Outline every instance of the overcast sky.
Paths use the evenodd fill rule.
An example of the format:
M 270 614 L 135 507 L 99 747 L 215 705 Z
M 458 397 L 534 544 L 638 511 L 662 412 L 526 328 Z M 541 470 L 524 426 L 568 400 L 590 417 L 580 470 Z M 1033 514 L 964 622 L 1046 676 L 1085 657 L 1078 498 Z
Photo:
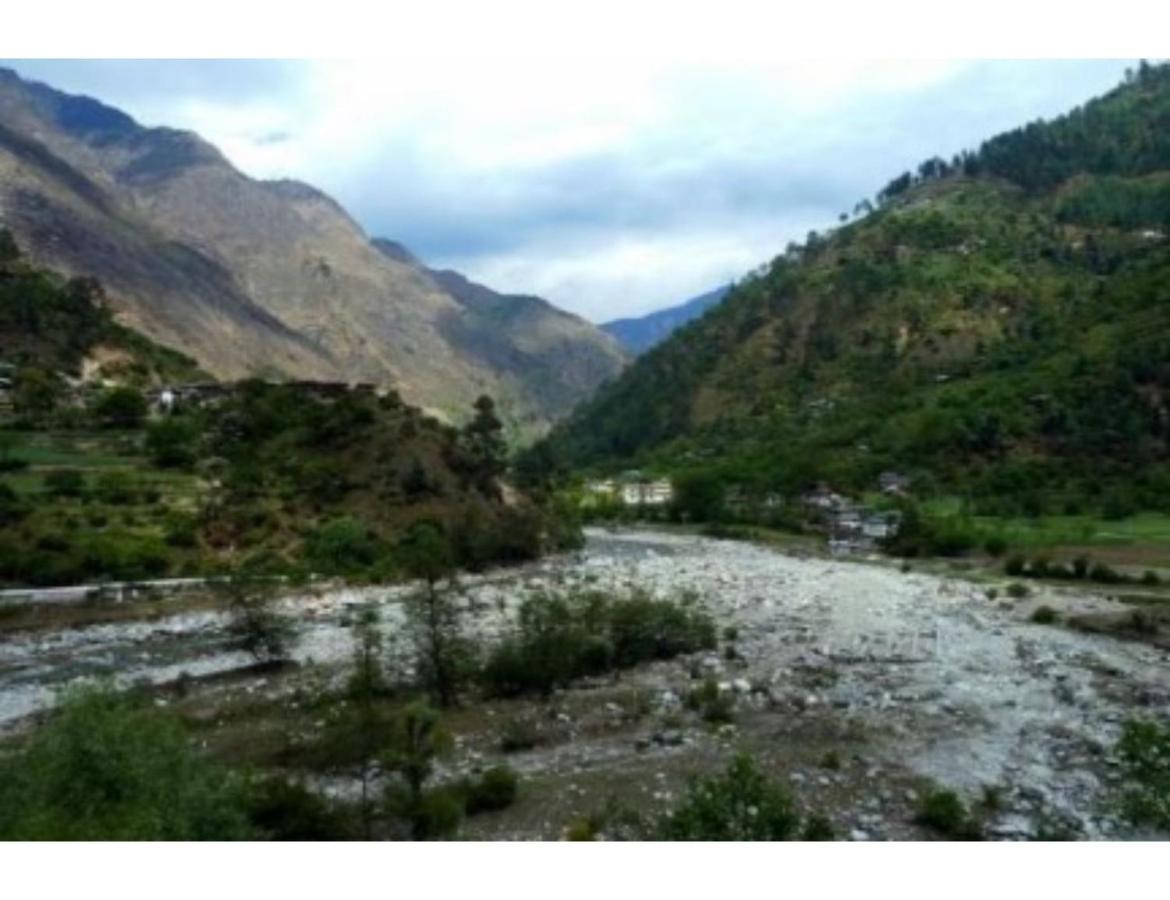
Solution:
M 1117 84 L 1130 61 L 873 62 L 838 60 L 699 66 L 614 60 L 408 59 L 399 61 L 17 61 L 6 63 L 22 74 L 71 92 L 88 94 L 127 111 L 144 124 L 191 128 L 215 144 L 241 169 L 256 177 L 292 177 L 314 184 L 340 200 L 371 235 L 398 239 L 432 266 L 455 268 L 499 290 L 537 294 L 597 322 L 669 306 L 740 276 L 815 228 L 822 229 L 906 168 L 935 153 L 947 157 L 1015 124 L 1060 113 Z

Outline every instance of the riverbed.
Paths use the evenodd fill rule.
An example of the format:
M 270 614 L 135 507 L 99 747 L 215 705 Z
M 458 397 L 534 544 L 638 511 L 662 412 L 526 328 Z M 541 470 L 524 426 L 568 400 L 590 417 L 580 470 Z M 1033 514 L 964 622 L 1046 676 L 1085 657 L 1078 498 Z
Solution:
M 793 764 L 793 783 L 809 782 L 852 803 L 847 784 L 887 781 L 889 788 L 844 811 L 855 835 L 899 838 L 898 809 L 914 791 L 892 786 L 924 778 L 974 796 L 992 786 L 1007 797 L 996 825 L 1002 837 L 1028 836 L 1038 815 L 1061 817 L 1081 837 L 1115 837 L 1124 831 L 1110 806 L 1111 748 L 1128 716 L 1170 717 L 1170 655 L 1155 646 L 1030 622 L 1029 612 L 1042 602 L 1058 610 L 1095 608 L 1111 601 L 1068 589 L 1041 588 L 1027 601 L 1011 601 L 963 578 L 905 571 L 883 562 L 793 555 L 754 544 L 651 531 L 590 529 L 584 550 L 508 571 L 462 579 L 461 599 L 479 639 L 489 643 L 507 628 L 520 602 L 538 591 L 571 587 L 644 588 L 664 597 L 692 591 L 721 625 L 736 628 L 734 657 L 717 654 L 653 665 L 622 677 L 625 687 L 644 691 L 663 707 L 672 706 L 698 675 L 713 677 L 739 698 L 738 739 L 780 753 L 821 724 L 846 751 L 846 772 L 820 772 Z M 58 689 L 78 679 L 100 677 L 155 684 L 241 669 L 251 661 L 228 645 L 225 615 L 214 611 L 164 613 L 150 620 L 9 635 L 0 646 L 0 727 L 19 727 L 22 719 L 52 704 Z M 401 629 L 404 588 L 335 588 L 294 593 L 280 601 L 300 626 L 293 653 L 298 662 L 339 669 L 351 653 L 353 612 L 364 605 L 377 605 L 390 635 Z M 570 743 L 512 759 L 523 772 L 555 773 L 565 768 L 641 766 L 660 747 L 652 720 L 592 741 L 583 730 Z M 688 725 L 689 733 L 670 746 L 694 749 L 735 743 Z

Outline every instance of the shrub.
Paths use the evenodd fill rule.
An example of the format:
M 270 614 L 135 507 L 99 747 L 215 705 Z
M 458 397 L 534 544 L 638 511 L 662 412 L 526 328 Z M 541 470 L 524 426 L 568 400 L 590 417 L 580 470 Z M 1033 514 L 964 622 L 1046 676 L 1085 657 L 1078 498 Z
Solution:
M 1146 570 L 1141 577 L 1141 584 L 1148 586 L 1157 586 L 1161 584 L 1161 579 L 1156 572 L 1150 570 Z
M 169 417 L 150 424 L 147 429 L 145 440 L 145 448 L 154 465 L 163 468 L 189 468 L 195 463 L 198 453 L 199 427 L 194 420 L 178 417 Z
M 1021 555 L 1013 555 L 1005 562 L 1004 569 L 1005 575 L 1012 577 L 1020 577 L 1024 575 L 1027 567 L 1025 558 Z
M 1035 609 L 1030 618 L 1033 623 L 1042 624 L 1054 624 L 1060 620 L 1060 614 L 1050 606 L 1044 605 Z
M 291 619 L 276 609 L 275 599 L 268 584 L 255 581 L 237 573 L 220 586 L 227 600 L 230 619 L 227 629 L 237 649 L 247 652 L 258 662 L 274 662 L 285 658 L 295 633 Z
M 465 807 L 467 815 L 475 815 L 481 812 L 502 810 L 512 805 L 516 800 L 518 779 L 516 773 L 508 766 L 497 766 L 487 770 L 477 779 L 467 779 L 464 783 Z
M 53 469 L 45 474 L 43 480 L 46 492 L 52 496 L 62 498 L 66 497 L 75 498 L 81 497 L 85 491 L 85 476 L 80 470 L 71 468 Z
M 1170 725 L 1148 720 L 1130 720 L 1125 723 L 1115 751 L 1126 785 L 1122 792 L 1121 803 L 1123 812 L 1134 824 L 1143 824 L 1162 829 L 1170 828 Z
M 801 833 L 801 840 L 813 842 L 824 841 L 833 841 L 836 837 L 836 832 L 830 820 L 822 814 L 813 814 L 807 819 Z
M 1072 561 L 1073 576 L 1078 579 L 1083 579 L 1087 577 L 1090 567 L 1090 561 L 1088 557 L 1083 555 L 1079 555 Z
M 102 502 L 114 505 L 129 505 L 137 502 L 140 495 L 140 485 L 137 479 L 129 472 L 117 470 L 102 473 L 98 478 L 96 485 L 96 495 Z
M 677 602 L 655 600 L 640 591 L 617 599 L 597 590 L 571 594 L 543 594 L 528 598 L 520 609 L 517 631 L 494 649 L 482 673 L 488 687 L 498 695 L 509 696 L 529 692 L 548 693 L 575 680 L 655 659 L 665 659 L 715 646 L 715 627 L 709 616 L 695 607 L 689 597 Z
M 917 822 L 949 838 L 960 840 L 975 840 L 979 838 L 981 830 L 961 799 L 954 791 L 939 789 L 930 790 L 923 798 L 916 817 Z
M 994 535 L 986 539 L 983 546 L 988 555 L 994 557 L 1000 557 L 1007 551 L 1008 547 L 1007 541 L 1003 537 L 998 535 Z
M 353 575 L 361 572 L 373 564 L 378 558 L 378 546 L 367 525 L 355 517 L 346 516 L 331 520 L 314 531 L 306 541 L 305 554 L 308 562 L 322 574 L 341 575 Z
M 1007 595 L 1013 599 L 1022 599 L 1030 595 L 1030 590 L 1028 586 L 1019 582 L 1012 582 L 1007 586 L 1006 591 Z
M 275 841 L 341 841 L 351 837 L 344 818 L 324 797 L 299 783 L 278 777 L 270 777 L 251 784 L 248 796 L 248 817 L 259 838 Z
M 1104 584 L 1118 584 L 1125 581 L 1124 576 L 1117 572 L 1109 566 L 1103 563 L 1095 563 L 1089 571 L 1089 579 Z
M 734 721 L 735 702 L 731 693 L 720 690 L 718 683 L 713 678 L 706 678 L 701 685 L 688 693 L 685 703 L 688 709 L 698 712 L 705 721 L 712 724 L 728 724 Z
M 106 391 L 98 398 L 91 411 L 104 427 L 130 429 L 138 427 L 146 416 L 147 406 L 145 399 L 139 391 L 128 387 L 116 387 Z
M 749 756 L 740 754 L 722 775 L 693 779 L 679 806 L 659 819 L 656 829 L 659 839 L 675 841 L 778 841 L 795 839 L 800 832 L 801 816 L 791 796 L 783 787 L 763 774 Z
M 528 723 L 520 719 L 512 719 L 505 723 L 502 733 L 500 743 L 501 751 L 505 753 L 511 753 L 523 751 L 535 748 L 539 742 L 539 736 L 536 730 Z
M 18 752 L 0 762 L 0 840 L 226 840 L 250 837 L 243 785 L 198 754 L 177 719 L 106 687 L 87 687 L 67 693 L 57 713 Z

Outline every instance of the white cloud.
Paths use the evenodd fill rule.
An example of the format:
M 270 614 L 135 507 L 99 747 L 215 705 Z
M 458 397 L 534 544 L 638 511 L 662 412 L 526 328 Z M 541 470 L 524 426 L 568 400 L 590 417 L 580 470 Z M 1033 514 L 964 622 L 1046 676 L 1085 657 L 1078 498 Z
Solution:
M 94 94 L 149 122 L 198 130 L 250 175 L 304 179 L 332 193 L 374 234 L 401 240 L 431 262 L 461 269 L 499 289 L 535 293 L 596 319 L 619 317 L 676 302 L 743 274 L 813 228 L 822 228 L 901 170 L 936 152 L 950 154 L 1006 127 L 1062 110 L 1107 87 L 1121 75 L 1122 63 L 821 60 L 771 62 L 759 53 L 745 63 L 722 53 L 684 63 L 655 56 L 537 58 L 511 54 L 457 59 L 406 53 L 389 59 L 287 63 L 47 62 L 31 64 L 35 75 L 66 89 Z

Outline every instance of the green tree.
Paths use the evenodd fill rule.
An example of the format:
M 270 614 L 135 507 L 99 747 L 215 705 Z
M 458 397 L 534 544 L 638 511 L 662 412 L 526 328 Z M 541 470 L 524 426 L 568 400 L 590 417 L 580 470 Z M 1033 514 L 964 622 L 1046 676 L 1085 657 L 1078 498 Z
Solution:
M 724 512 L 725 490 L 722 477 L 717 473 L 710 471 L 695 471 L 683 474 L 674 479 L 674 496 L 673 505 L 677 514 L 690 521 L 707 522 L 720 521 Z
M 287 658 L 295 632 L 291 618 L 280 611 L 276 606 L 275 583 L 267 579 L 262 579 L 237 571 L 217 585 L 226 598 L 230 618 L 228 630 L 237 648 L 248 653 L 259 663 L 273 663 Z
M 131 429 L 139 427 L 147 414 L 147 403 L 141 392 L 130 387 L 120 386 L 104 391 L 95 402 L 92 413 L 104 427 Z
M 249 838 L 243 785 L 197 753 L 177 718 L 106 687 L 85 687 L 69 693 L 49 722 L 34 732 L 23 748 L 0 761 L 0 840 L 228 840 Z
M 408 601 L 407 610 L 416 651 L 421 682 L 441 707 L 448 707 L 457 703 L 459 688 L 473 669 L 474 646 L 463 636 L 457 599 L 454 595 L 453 582 L 456 568 L 453 550 L 444 532 L 430 522 L 414 526 L 399 546 L 398 557 L 408 575 L 423 582 L 423 588 Z M 444 578 L 448 582 L 444 590 L 439 587 Z
M 198 455 L 199 428 L 197 423 L 189 418 L 175 416 L 159 420 L 148 425 L 145 441 L 145 447 L 154 464 L 162 468 L 188 468 L 193 465 Z
M 55 411 L 64 395 L 64 386 L 60 377 L 54 372 L 35 366 L 26 366 L 17 370 L 13 379 L 12 403 L 14 411 L 22 418 L 37 422 L 42 421 Z
M 506 443 L 503 436 L 503 426 L 496 414 L 494 401 L 488 395 L 481 395 L 474 404 L 475 415 L 463 430 L 463 442 L 469 457 L 469 465 L 474 486 L 487 497 L 499 497 L 498 480 L 506 468 Z
M 393 721 L 389 743 L 381 759 L 385 770 L 398 776 L 398 781 L 387 786 L 385 800 L 386 809 L 392 816 L 409 821 L 413 838 L 417 840 L 440 836 L 454 831 L 463 813 L 462 802 L 453 795 L 442 791 L 425 792 L 425 786 L 434 769 L 435 760 L 450 749 L 452 739 L 442 724 L 439 712 L 423 703 L 412 703 L 399 712 Z

